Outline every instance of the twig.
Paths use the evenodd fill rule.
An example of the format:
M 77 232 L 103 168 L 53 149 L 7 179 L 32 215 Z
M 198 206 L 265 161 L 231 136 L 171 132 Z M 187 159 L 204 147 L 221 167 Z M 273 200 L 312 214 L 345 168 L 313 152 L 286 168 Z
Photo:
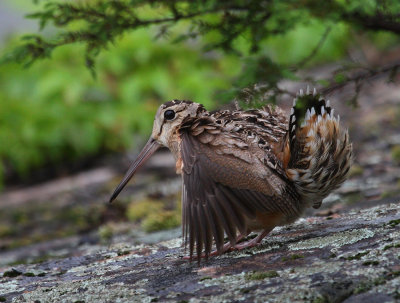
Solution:
M 362 14 L 358 12 L 355 12 L 350 14 L 343 14 L 343 19 L 346 21 L 352 22 L 360 24 L 364 27 L 375 31 L 379 30 L 383 30 L 392 32 L 400 35 L 400 22 L 396 20 L 398 17 L 398 15 L 383 14 L 377 11 L 375 15 L 370 15 Z
M 393 73 L 393 71 L 398 70 L 400 67 L 400 62 L 398 61 L 397 61 L 393 63 L 380 69 L 373 69 L 362 72 L 360 72 L 352 76 L 347 77 L 343 82 L 339 83 L 333 83 L 326 88 L 322 89 L 321 93 L 325 95 L 331 94 L 332 92 L 342 88 L 352 83 L 356 84 L 369 79 L 372 79 L 387 73 Z
M 325 30 L 323 34 L 317 44 L 313 49 L 309 55 L 305 57 L 302 61 L 299 62 L 295 68 L 295 70 L 298 70 L 302 68 L 312 59 L 313 59 L 322 46 L 323 45 L 332 29 L 331 26 L 328 26 Z

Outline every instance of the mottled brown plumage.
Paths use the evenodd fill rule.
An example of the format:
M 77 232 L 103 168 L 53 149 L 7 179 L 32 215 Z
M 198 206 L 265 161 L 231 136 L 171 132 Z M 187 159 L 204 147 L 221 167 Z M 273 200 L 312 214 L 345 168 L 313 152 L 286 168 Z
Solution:
M 261 110 L 244 110 L 208 112 L 201 104 L 188 101 L 169 101 L 160 106 L 156 114 L 151 138 L 109 200 L 113 201 L 141 164 L 161 145 L 167 146 L 175 156 L 177 173 L 181 174 L 183 179 L 182 198 L 182 218 L 184 242 L 189 246 L 191 260 L 195 249 L 198 258 L 203 254 L 206 258 L 211 254 L 220 254 L 229 249 L 239 249 L 256 245 L 276 226 L 291 223 L 299 217 L 305 208 L 311 206 L 318 208 L 323 198 L 340 185 L 345 179 L 351 164 L 352 148 L 349 142 L 347 131 L 340 127 L 339 120 L 335 118 L 329 103 L 319 97 L 314 90 L 314 94 L 300 94 L 298 105 L 295 101 L 289 119 L 280 108 L 265 107 Z M 262 230 L 258 237 L 245 243 L 237 243 L 251 232 L 251 231 Z M 214 242 L 217 251 L 211 253 Z M 229 241 L 224 245 L 225 235 Z

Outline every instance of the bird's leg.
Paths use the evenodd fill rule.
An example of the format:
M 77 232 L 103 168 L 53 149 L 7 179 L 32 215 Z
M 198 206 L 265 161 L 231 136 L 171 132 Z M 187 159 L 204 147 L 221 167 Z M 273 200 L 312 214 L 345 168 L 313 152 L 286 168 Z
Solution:
M 214 256 L 221 255 L 231 249 L 235 249 L 236 247 L 237 246 L 233 245 L 229 242 L 228 242 L 224 244 L 221 250 L 222 251 L 215 250 L 210 253 L 209 256 Z M 236 239 L 236 243 L 240 241 L 248 235 L 249 234 L 244 235 L 240 234 Z M 190 260 L 190 256 L 184 256 L 183 259 L 188 260 Z M 206 258 L 206 255 L 202 253 L 201 258 Z M 197 260 L 197 256 L 193 256 L 192 258 L 193 260 Z
M 229 242 L 228 242 L 224 244 L 222 249 L 221 252 L 218 252 L 218 250 L 215 250 L 210 253 L 210 256 L 214 256 L 222 254 L 230 250 L 230 249 L 234 249 L 236 245 L 233 245 Z M 236 239 L 236 243 L 240 242 L 243 238 L 244 238 L 249 234 L 244 235 L 240 234 Z
M 254 247 L 259 245 L 263 238 L 265 238 L 273 228 L 270 228 L 266 229 L 256 237 L 246 242 L 240 244 L 236 244 L 233 248 L 232 246 L 233 249 L 242 250 L 242 249 Z

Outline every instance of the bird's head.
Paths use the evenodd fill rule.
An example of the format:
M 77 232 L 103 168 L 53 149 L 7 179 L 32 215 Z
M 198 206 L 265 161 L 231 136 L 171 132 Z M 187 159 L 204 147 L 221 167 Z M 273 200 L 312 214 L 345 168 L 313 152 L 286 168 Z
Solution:
M 207 110 L 200 104 L 189 101 L 172 100 L 163 104 L 159 107 L 155 116 L 152 133 L 148 141 L 140 153 L 130 167 L 120 184 L 118 185 L 110 199 L 110 203 L 114 200 L 139 168 L 140 168 L 161 145 L 171 149 L 171 145 L 176 142 L 179 135 L 179 131 L 186 122 L 200 115 Z
M 170 148 L 171 142 L 176 140 L 177 135 L 178 137 L 179 130 L 184 124 L 185 122 L 190 120 L 196 117 L 205 111 L 204 107 L 200 104 L 189 101 L 172 100 L 163 104 L 159 107 L 155 116 L 151 138 L 159 144 Z

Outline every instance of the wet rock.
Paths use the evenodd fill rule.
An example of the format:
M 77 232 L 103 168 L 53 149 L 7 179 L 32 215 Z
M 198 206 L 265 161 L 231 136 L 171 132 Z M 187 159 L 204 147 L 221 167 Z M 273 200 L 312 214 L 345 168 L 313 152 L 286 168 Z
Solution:
M 313 217 L 301 219 L 289 226 L 276 228 L 259 247 L 231 253 L 201 261 L 200 267 L 195 261 L 191 263 L 183 259 L 184 253 L 180 238 L 149 245 L 135 245 L 123 242 L 106 246 L 86 244 L 68 257 L 52 259 L 36 264 L 8 266 L 0 268 L 0 296 L 4 302 L 167 302 L 234 302 L 238 301 L 255 302 L 392 302 L 400 299 L 400 202 L 395 202 L 340 214 L 329 220 L 325 217 Z M 18 275 L 4 274 L 17 271 Z

